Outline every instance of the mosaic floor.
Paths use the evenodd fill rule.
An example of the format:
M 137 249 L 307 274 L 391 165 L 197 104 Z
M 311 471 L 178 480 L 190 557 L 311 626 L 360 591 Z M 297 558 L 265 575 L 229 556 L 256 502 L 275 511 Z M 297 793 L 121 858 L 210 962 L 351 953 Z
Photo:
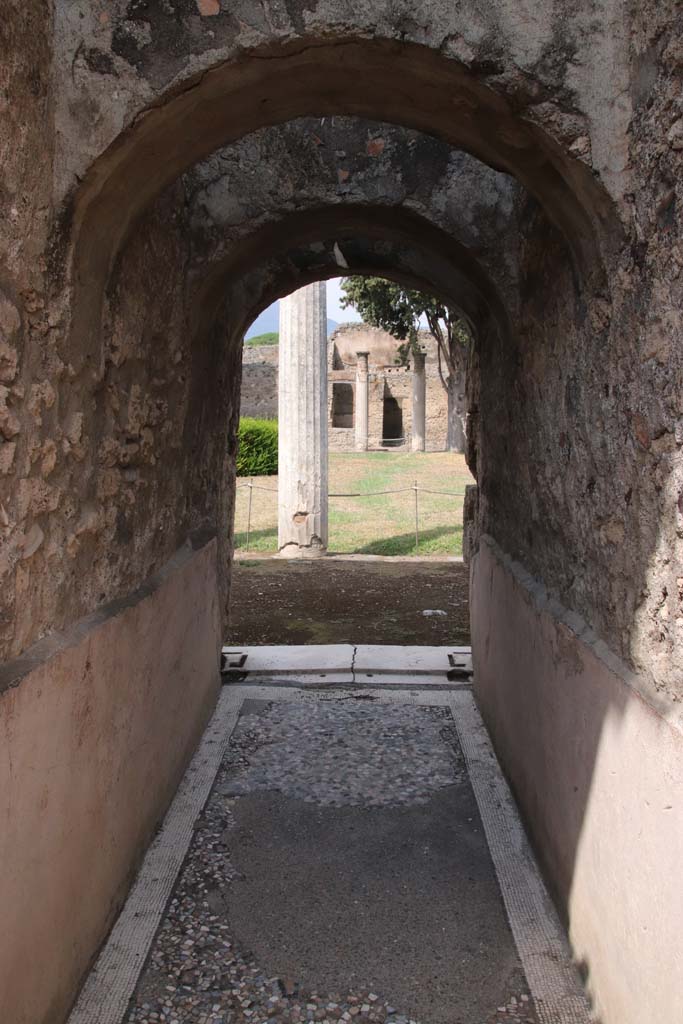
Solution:
M 178 854 L 176 840 L 150 853 L 128 913 L 97 966 L 70 1024 L 334 1024 L 339 1021 L 386 1024 L 586 1024 L 589 1018 L 569 962 L 547 985 L 527 973 L 544 941 L 544 922 L 520 944 L 509 918 L 515 899 L 504 899 L 461 740 L 466 721 L 457 724 L 449 692 L 298 691 L 295 687 L 226 686 L 207 751 L 215 759 L 209 798 L 190 822 L 189 849 Z M 177 855 L 179 868 L 168 902 L 158 903 L 160 919 L 145 946 L 138 933 L 160 875 Z M 453 690 L 476 716 L 468 686 Z M 541 886 L 535 915 L 549 911 Z M 213 749 L 222 730 L 227 731 L 219 755 Z M 488 817 L 494 822 L 500 800 L 495 799 Z M 485 792 L 486 757 L 480 787 Z

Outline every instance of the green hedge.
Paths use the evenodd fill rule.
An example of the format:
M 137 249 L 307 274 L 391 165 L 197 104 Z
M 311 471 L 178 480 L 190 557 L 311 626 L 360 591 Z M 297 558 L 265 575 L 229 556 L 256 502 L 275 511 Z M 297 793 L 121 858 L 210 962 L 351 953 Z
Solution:
M 252 346 L 256 346 L 277 345 L 279 342 L 279 332 L 267 332 L 262 334 L 255 336 L 245 340 L 245 345 Z
M 238 432 L 237 476 L 275 475 L 278 471 L 278 425 L 277 420 L 269 420 L 246 417 L 240 420 Z

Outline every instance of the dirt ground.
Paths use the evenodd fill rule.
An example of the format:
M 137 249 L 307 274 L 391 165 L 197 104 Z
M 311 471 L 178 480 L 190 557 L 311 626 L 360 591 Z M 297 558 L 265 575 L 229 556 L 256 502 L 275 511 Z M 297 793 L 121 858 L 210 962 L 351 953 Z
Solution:
M 396 559 L 366 560 L 327 558 L 311 561 L 264 558 L 235 561 L 231 599 L 231 621 L 226 641 L 231 644 L 254 645 L 261 644 L 344 643 L 469 646 L 468 568 L 462 563 L 451 561 Z

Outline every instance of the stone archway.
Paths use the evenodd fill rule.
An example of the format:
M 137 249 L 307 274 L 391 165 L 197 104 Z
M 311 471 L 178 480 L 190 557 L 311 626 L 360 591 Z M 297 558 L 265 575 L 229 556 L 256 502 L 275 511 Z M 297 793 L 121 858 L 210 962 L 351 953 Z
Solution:
M 202 291 L 190 269 L 182 171 L 246 134 L 306 115 L 372 117 L 428 133 L 517 178 L 512 225 L 519 244 L 513 302 L 501 302 L 512 329 L 485 333 L 477 352 L 473 464 L 478 478 L 480 545 L 473 572 L 478 697 L 569 921 L 575 946 L 607 1018 L 629 1023 L 637 1013 L 630 991 L 638 984 L 652 1013 L 672 1017 L 672 984 L 661 972 L 678 937 L 674 898 L 660 879 L 675 875 L 678 839 L 665 815 L 657 818 L 642 849 L 632 809 L 650 805 L 680 764 L 678 635 L 680 631 L 680 234 L 675 212 L 680 196 L 680 123 L 671 116 L 680 69 L 674 13 L 664 5 L 633 12 L 581 2 L 560 25 L 551 6 L 530 14 L 501 0 L 484 12 L 435 3 L 426 24 L 408 4 L 380 4 L 363 13 L 349 0 L 259 13 L 247 2 L 206 21 L 189 2 L 157 13 L 122 5 L 101 14 L 83 4 L 58 5 L 56 17 L 37 3 L 7 19 L 12 43 L 8 72 L 21 94 L 26 124 L 12 114 L 2 169 L 10 185 L 6 239 L 2 242 L 3 406 L 4 648 L 9 657 L 0 694 L 8 744 L 8 938 L 0 938 L 0 961 L 16 1019 L 45 1020 L 62 1016 L 215 699 L 215 645 L 220 634 L 217 529 L 228 500 L 213 469 L 225 455 L 225 431 L 211 433 L 237 377 L 225 345 L 254 301 L 245 291 L 255 279 L 262 299 L 327 271 L 311 264 L 312 232 L 264 263 L 263 241 L 282 242 L 285 217 L 253 243 L 251 228 Z M 463 301 L 491 311 L 490 273 L 464 275 L 465 251 L 457 241 L 446 250 L 432 247 L 427 277 L 436 288 L 450 265 Z M 430 234 L 420 219 L 383 213 L 367 251 L 393 262 L 387 221 L 412 244 Z M 62 960 L 36 955 L 37 936 L 63 931 Z M 369 218 L 348 208 L 344 214 L 359 257 Z M 22 898 L 28 870 L 39 897 L 28 914 Z M 37 834 L 48 857 L 26 866 Z M 633 181 L 645 184 L 636 204 Z M 642 944 L 646 928 L 659 941 Z

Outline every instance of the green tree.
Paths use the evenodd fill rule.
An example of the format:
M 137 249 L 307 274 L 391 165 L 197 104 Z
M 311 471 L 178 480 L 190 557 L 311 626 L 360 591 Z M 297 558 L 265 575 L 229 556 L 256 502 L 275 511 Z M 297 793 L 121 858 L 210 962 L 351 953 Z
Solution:
M 354 307 L 365 322 L 385 330 L 402 343 L 399 348 L 399 362 L 407 366 L 412 352 L 419 347 L 419 333 L 421 321 L 426 320 L 429 331 L 436 341 L 439 377 L 448 397 L 448 449 L 463 452 L 465 448 L 466 390 L 466 373 L 471 337 L 470 331 L 459 312 L 424 292 L 408 289 L 397 283 L 379 277 L 351 276 L 342 281 L 342 308 Z

